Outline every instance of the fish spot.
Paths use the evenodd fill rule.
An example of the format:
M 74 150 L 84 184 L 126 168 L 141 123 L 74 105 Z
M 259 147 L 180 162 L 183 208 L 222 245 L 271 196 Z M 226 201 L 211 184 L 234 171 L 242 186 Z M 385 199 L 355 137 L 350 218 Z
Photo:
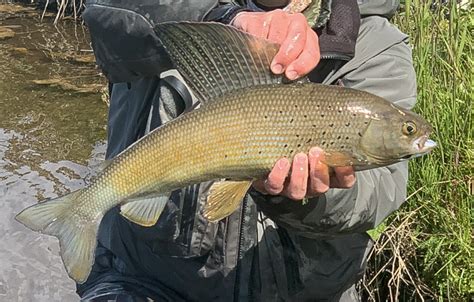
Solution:
M 304 115 L 304 118 L 307 118 L 307 115 Z
M 288 146 L 288 144 L 286 144 L 285 143 L 284 148 L 287 148 Z
M 329 126 L 330 127 L 332 128 L 334 125 L 333 123 L 330 123 Z
M 293 123 L 294 119 L 292 118 L 290 121 L 290 123 Z
M 292 149 L 288 152 L 290 152 L 290 154 L 294 152 L 294 150 Z
M 258 154 L 262 154 L 262 153 L 261 149 L 258 153 Z
M 278 112 L 281 114 L 283 114 L 283 111 L 281 110 Z
M 326 145 L 326 141 L 322 141 L 321 145 L 324 146 Z
M 323 114 L 321 114 L 322 119 L 325 115 Z
M 266 119 L 269 117 L 266 115 L 263 117 Z
M 315 128 L 316 128 L 316 124 L 312 124 L 312 127 Z
M 338 140 L 342 138 L 341 137 L 340 134 L 337 138 Z
M 326 131 L 323 131 L 322 134 L 323 136 L 326 135 Z
M 350 122 L 348 122 L 344 125 L 347 127 L 351 126 L 350 125 Z
M 301 147 L 301 144 L 298 144 L 297 146 L 298 148 Z
M 365 125 L 369 125 L 367 124 L 370 122 L 366 121 L 364 123 Z
M 338 110 L 338 113 L 342 113 L 342 109 L 340 107 Z
M 349 138 L 349 136 L 345 136 L 347 137 L 344 139 L 348 140 Z
M 295 104 L 294 107 L 297 108 L 298 108 L 298 105 Z
M 296 134 L 296 137 L 299 138 L 301 136 L 298 134 Z
M 358 132 L 358 134 L 361 138 L 362 136 L 361 132 Z
M 312 140 L 312 138 L 309 138 L 306 142 L 306 143 L 310 143 Z
M 333 145 L 334 143 L 335 142 L 331 142 L 330 145 Z
M 345 148 L 344 145 L 340 145 L 342 146 L 339 148 L 344 149 Z
M 224 158 L 228 158 L 228 155 L 226 154 L 225 153 Z

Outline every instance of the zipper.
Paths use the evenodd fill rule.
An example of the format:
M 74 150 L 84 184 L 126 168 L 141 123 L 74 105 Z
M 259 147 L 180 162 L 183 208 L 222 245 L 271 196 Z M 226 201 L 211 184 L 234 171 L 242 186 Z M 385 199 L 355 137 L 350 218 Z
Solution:
M 245 224 L 244 218 L 246 214 L 247 208 L 247 198 L 244 198 L 243 203 L 242 201 L 241 213 L 239 231 L 239 240 L 237 257 L 236 276 L 235 284 L 234 297 L 234 301 L 239 301 L 240 293 L 241 266 L 242 264 L 241 260 L 243 257 L 243 244 L 244 222 Z
M 320 57 L 321 60 L 326 59 L 332 59 L 348 61 L 352 59 L 354 57 L 346 54 L 326 52 L 321 54 Z

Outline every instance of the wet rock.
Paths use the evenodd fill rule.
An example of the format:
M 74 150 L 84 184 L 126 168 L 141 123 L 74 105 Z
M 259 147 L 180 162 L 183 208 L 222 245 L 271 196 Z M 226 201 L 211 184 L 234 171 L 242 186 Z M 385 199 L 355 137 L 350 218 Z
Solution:
M 23 47 L 15 47 L 11 48 L 12 53 L 18 55 L 26 55 L 28 53 L 28 49 Z
M 71 55 L 69 56 L 69 60 L 77 63 L 95 63 L 95 56 L 92 54 L 87 54 L 83 55 Z
M 73 84 L 64 79 L 58 78 L 51 78 L 53 79 L 33 80 L 32 83 L 39 85 L 43 85 L 60 88 L 65 91 L 81 93 L 86 93 L 84 94 L 93 93 L 99 93 L 103 89 L 104 85 L 100 84 L 96 84 L 78 85 Z
M 15 32 L 11 29 L 7 27 L 0 27 L 0 41 L 3 40 L 5 40 L 11 38 L 15 36 Z
M 20 6 L 22 5 L 6 4 L 0 4 L 0 13 L 9 14 L 15 14 L 19 13 L 30 12 L 34 11 L 34 8 L 30 7 Z

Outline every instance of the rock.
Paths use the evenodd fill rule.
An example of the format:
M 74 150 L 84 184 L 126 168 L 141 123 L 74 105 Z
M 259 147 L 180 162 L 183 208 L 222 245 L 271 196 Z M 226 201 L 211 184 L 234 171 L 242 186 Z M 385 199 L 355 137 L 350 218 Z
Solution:
M 104 85 L 100 84 L 96 84 L 78 85 L 73 84 L 64 79 L 58 78 L 50 78 L 52 79 L 37 80 L 33 80 L 32 83 L 39 85 L 43 85 L 60 88 L 65 91 L 88 94 L 92 93 L 98 93 L 102 91 Z
M 19 55 L 26 55 L 28 53 L 28 49 L 23 47 L 15 47 L 11 48 L 12 53 Z
M 11 38 L 15 36 L 15 32 L 11 29 L 7 27 L 0 27 L 0 41 L 3 40 L 5 40 Z

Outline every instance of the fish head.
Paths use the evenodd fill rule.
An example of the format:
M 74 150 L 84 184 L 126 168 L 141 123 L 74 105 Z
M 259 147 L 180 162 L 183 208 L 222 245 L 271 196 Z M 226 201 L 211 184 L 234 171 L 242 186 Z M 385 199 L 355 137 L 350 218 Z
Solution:
M 381 110 L 370 117 L 368 125 L 360 140 L 360 146 L 363 151 L 365 157 L 369 163 L 379 165 L 386 165 L 416 157 L 429 153 L 436 145 L 435 141 L 428 139 L 433 130 L 432 126 L 423 118 L 417 114 L 392 104 L 384 109 L 386 110 Z

